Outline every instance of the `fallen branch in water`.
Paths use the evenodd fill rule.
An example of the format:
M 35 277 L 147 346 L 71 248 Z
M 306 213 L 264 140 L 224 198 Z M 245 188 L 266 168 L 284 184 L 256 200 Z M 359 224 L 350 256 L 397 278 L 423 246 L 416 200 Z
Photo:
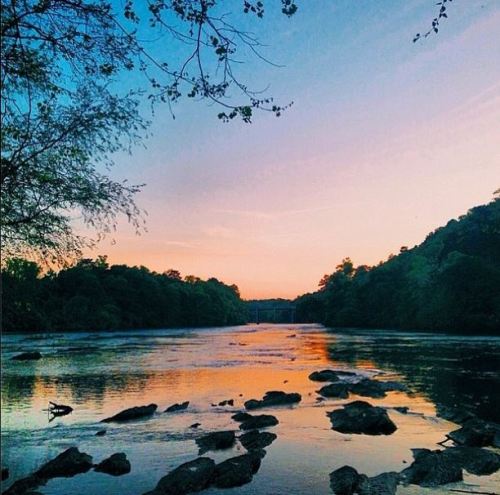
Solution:
M 62 415 L 71 413 L 74 410 L 71 406 L 60 404 L 55 403 L 51 401 L 49 401 L 49 411 L 54 414 L 58 414 Z

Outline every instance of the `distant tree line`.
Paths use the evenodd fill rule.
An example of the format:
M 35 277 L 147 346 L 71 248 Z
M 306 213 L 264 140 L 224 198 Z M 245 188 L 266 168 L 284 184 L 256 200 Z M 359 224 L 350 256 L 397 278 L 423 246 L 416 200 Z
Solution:
M 123 265 L 109 266 L 104 256 L 95 260 L 83 259 L 73 267 L 41 275 L 41 269 L 36 263 L 17 258 L 8 260 L 1 272 L 1 278 L 3 295 L 2 324 L 3 331 L 32 332 L 145 328 L 189 327 L 235 325 L 245 323 L 247 312 L 236 285 L 229 286 L 213 278 L 205 281 L 193 276 L 188 276 L 183 279 L 178 271 L 170 270 L 160 274 L 143 267 L 130 267 Z
M 473 208 L 465 215 L 428 235 L 423 243 L 411 249 L 402 246 L 400 253 L 373 267 L 363 265 L 355 267 L 349 258 L 344 259 L 332 274 L 324 276 L 317 292 L 301 296 L 297 300 L 297 320 L 305 322 L 320 322 L 328 326 L 347 327 L 439 330 L 469 333 L 483 333 L 500 334 L 500 202 L 498 197 L 489 204 Z

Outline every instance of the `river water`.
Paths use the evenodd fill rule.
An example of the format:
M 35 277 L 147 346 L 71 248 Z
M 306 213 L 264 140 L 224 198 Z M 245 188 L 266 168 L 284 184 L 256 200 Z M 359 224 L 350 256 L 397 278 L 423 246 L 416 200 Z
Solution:
M 27 475 L 71 445 L 93 456 L 95 463 L 115 452 L 125 452 L 133 468 L 129 474 L 117 477 L 91 471 L 73 478 L 55 478 L 37 490 L 46 495 L 80 494 L 139 495 L 153 488 L 159 479 L 176 466 L 198 456 L 195 438 L 208 432 L 239 427 L 230 417 L 250 398 L 261 398 L 268 389 L 302 393 L 300 405 L 263 410 L 278 417 L 280 424 L 270 430 L 279 436 L 269 448 L 260 468 L 250 484 L 234 489 L 208 489 L 203 494 L 330 494 L 328 473 L 346 464 L 369 476 L 403 469 L 412 461 L 411 448 L 438 448 L 437 442 L 457 426 L 439 417 L 446 409 L 468 410 L 486 419 L 500 421 L 500 337 L 471 337 L 388 331 L 360 331 L 338 332 L 315 325 L 261 325 L 221 328 L 52 334 L 48 336 L 30 335 L 3 335 L 2 340 L 2 466 L 10 469 L 10 477 L 1 487 L 5 490 L 12 481 Z M 331 430 L 326 412 L 354 399 L 316 401 L 319 384 L 308 380 L 309 373 L 329 367 L 356 370 L 377 378 L 404 381 L 411 392 L 390 392 L 384 399 L 365 399 L 374 405 L 410 407 L 410 414 L 388 411 L 399 430 L 389 436 L 344 435 Z M 449 488 L 500 493 L 500 474 L 484 477 L 466 475 L 464 481 L 437 491 L 413 486 L 398 488 L 398 494 L 449 493 Z M 105 424 L 106 436 L 94 436 L 104 426 L 98 421 L 127 407 L 156 403 L 159 411 L 150 419 L 120 424 Z M 46 410 L 49 400 L 73 406 L 73 414 L 51 420 Z M 15 353 L 36 349 L 44 355 L 40 361 L 20 362 L 10 360 Z M 205 454 L 218 461 L 246 452 L 238 443 L 233 449 Z M 188 410 L 174 414 L 161 413 L 168 405 L 190 400 Z M 235 399 L 234 407 L 212 406 L 225 399 Z M 196 422 L 202 423 L 198 431 L 189 427 Z

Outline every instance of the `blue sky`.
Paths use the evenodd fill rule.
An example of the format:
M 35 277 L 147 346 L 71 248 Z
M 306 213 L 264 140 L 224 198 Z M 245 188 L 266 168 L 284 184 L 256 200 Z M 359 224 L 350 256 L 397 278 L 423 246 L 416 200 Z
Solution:
M 290 20 L 270 9 L 262 22 L 237 13 L 238 2 L 224 2 L 235 9 L 235 21 L 253 30 L 264 44 L 264 55 L 284 67 L 277 68 L 253 59 L 241 66 L 241 77 L 257 90 L 264 87 L 281 102 L 295 101 L 293 107 L 278 119 L 268 114 L 257 114 L 251 126 L 238 121 L 223 125 L 216 117 L 218 109 L 203 102 L 182 101 L 174 106 L 175 121 L 166 106 L 157 108 L 146 147 L 137 147 L 131 156 L 117 155 L 113 176 L 147 184 L 137 200 L 148 212 L 148 233 L 137 238 L 124 223 L 115 235 L 116 245 L 105 240 L 93 254 L 107 253 L 111 262 L 146 265 L 158 271 L 173 268 L 203 277 L 213 276 L 238 285 L 246 297 L 292 296 L 315 289 L 322 274 L 331 272 L 342 257 L 351 256 L 355 263 L 374 263 L 405 246 L 421 242 L 427 233 L 475 205 L 488 202 L 500 184 L 500 34 L 500 1 L 455 1 L 448 6 L 449 15 L 438 34 L 412 44 L 413 34 L 427 30 L 436 12 L 435 2 L 426 0 L 396 1 L 326 1 L 299 2 L 299 11 Z M 174 57 L 179 56 L 174 45 L 168 48 Z

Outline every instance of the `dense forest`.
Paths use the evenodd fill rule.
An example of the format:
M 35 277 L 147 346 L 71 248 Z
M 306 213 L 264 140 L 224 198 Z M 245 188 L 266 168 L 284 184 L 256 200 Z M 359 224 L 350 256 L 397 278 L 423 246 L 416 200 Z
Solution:
M 328 326 L 348 327 L 441 330 L 469 333 L 491 333 L 500 334 L 500 201 L 498 197 L 489 204 L 473 208 L 465 215 L 428 235 L 424 242 L 413 248 L 402 247 L 399 254 L 373 267 L 363 265 L 355 267 L 349 258 L 344 259 L 332 275 L 326 275 L 320 282 L 320 289 L 315 293 L 303 295 L 296 300 L 298 322 L 320 322 Z
M 228 286 L 214 278 L 204 281 L 190 275 L 182 279 L 178 271 L 172 270 L 159 274 L 142 267 L 130 267 L 122 265 L 109 266 L 104 256 L 94 260 L 84 259 L 72 267 L 56 272 L 48 272 L 42 276 L 40 268 L 36 263 L 20 259 L 12 259 L 7 261 L 1 275 L 3 296 L 2 327 L 4 331 L 44 331 L 184 327 L 234 325 L 244 323 L 247 317 L 246 307 L 236 286 Z

